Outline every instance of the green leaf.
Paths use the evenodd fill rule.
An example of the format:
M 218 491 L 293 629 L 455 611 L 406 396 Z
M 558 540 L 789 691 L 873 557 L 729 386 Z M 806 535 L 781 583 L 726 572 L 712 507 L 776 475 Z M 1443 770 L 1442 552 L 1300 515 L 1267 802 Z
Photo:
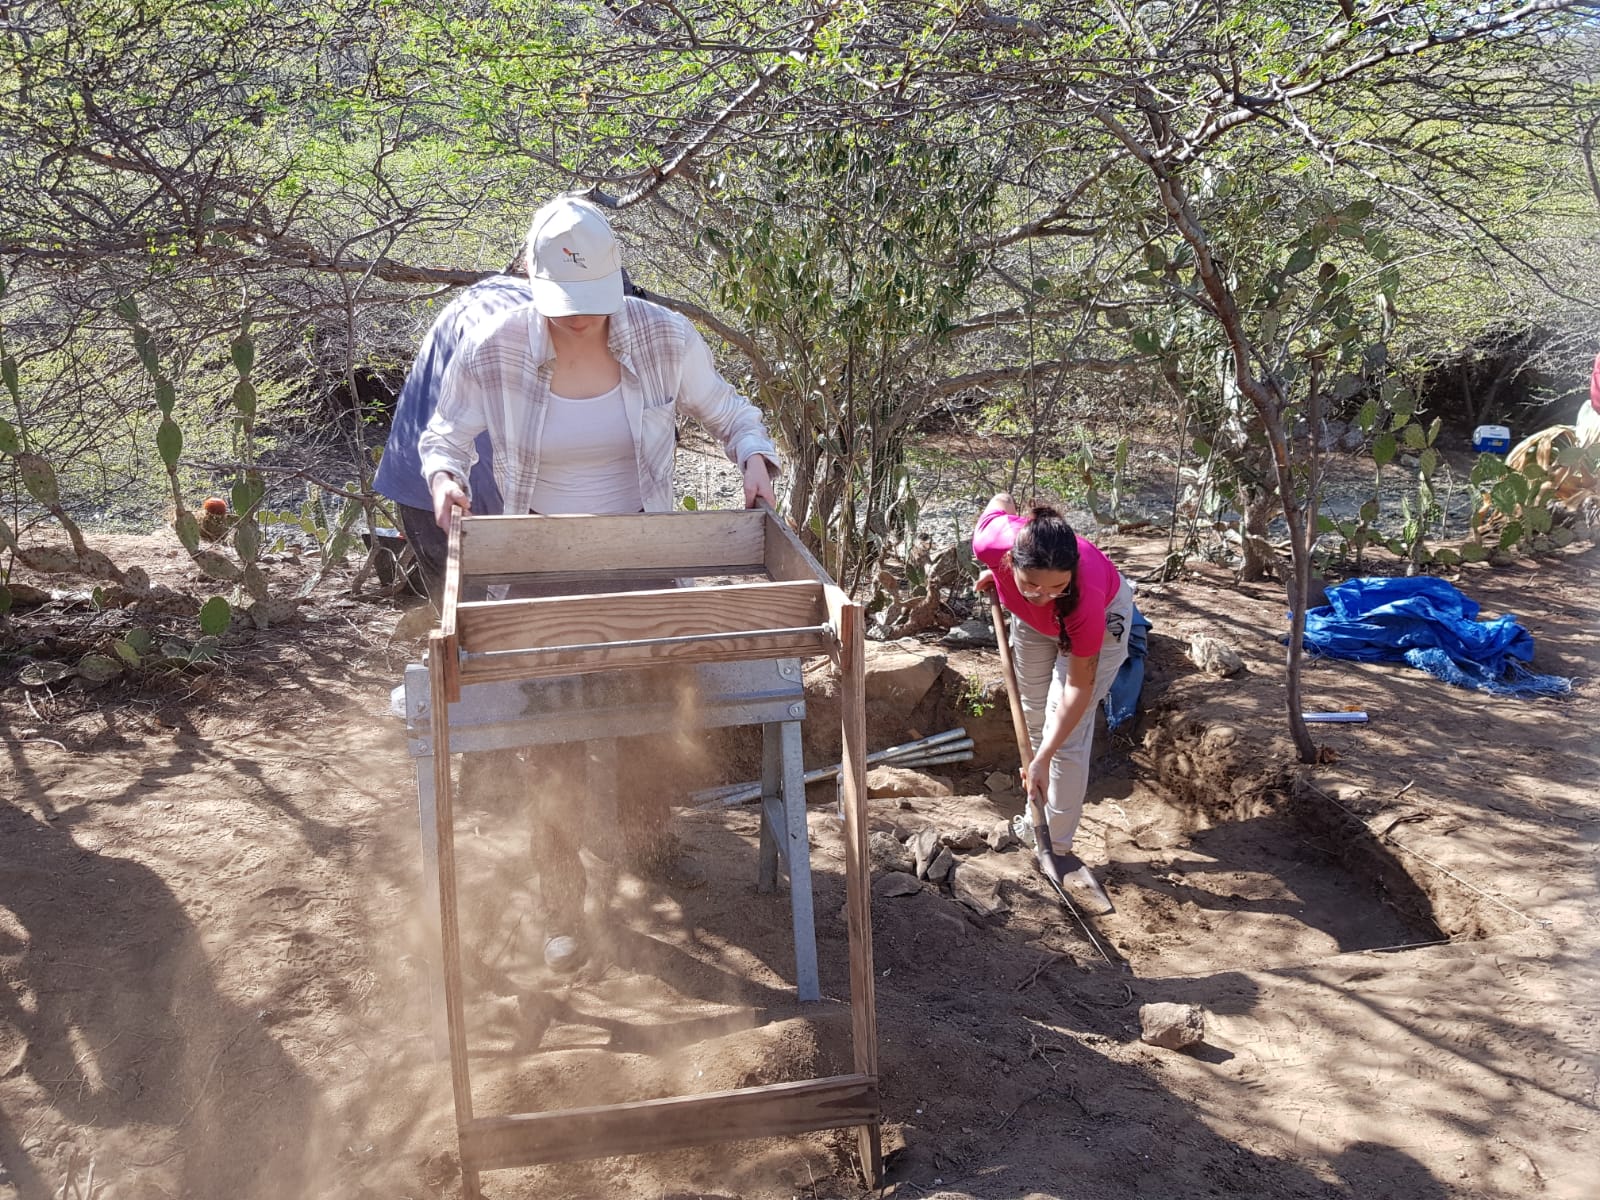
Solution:
M 1361 506 L 1358 514 L 1361 521 L 1369 524 L 1377 520 L 1380 512 L 1380 504 L 1376 498 L 1368 498 Z
M 1291 275 L 1299 273 L 1309 267 L 1315 259 L 1316 251 L 1311 245 L 1303 245 L 1294 252 L 1283 267 L 1284 272 Z
M 1431 552 L 1432 560 L 1441 565 L 1452 567 L 1458 565 L 1462 560 L 1462 555 L 1456 551 L 1446 547 L 1441 547 Z
M 1324 513 L 1318 513 L 1316 526 L 1318 534 L 1325 534 L 1337 531 L 1338 527 L 1334 520 Z
M 695 496 L 691 495 L 685 495 L 682 500 L 683 508 L 688 511 L 698 511 L 699 505 Z
M 32 453 L 18 453 L 14 458 L 24 486 L 31 496 L 41 504 L 50 505 L 59 504 L 59 490 L 57 480 L 52 466 L 43 456 Z
M 0 417 L 0 453 L 9 454 L 16 454 L 20 448 L 20 444 L 15 427 Z
M 175 469 L 183 448 L 183 435 L 178 425 L 168 417 L 163 419 L 157 430 L 156 439 L 158 451 L 163 462 L 169 470 Z
M 233 389 L 232 399 L 235 406 L 246 419 L 250 419 L 255 416 L 257 403 L 257 392 L 249 380 L 240 380 Z
M 260 548 L 260 533 L 253 517 L 239 521 L 234 530 L 234 547 L 241 560 L 252 562 L 258 557 Z
M 1565 526 L 1558 526 L 1551 531 L 1549 535 L 1552 544 L 1558 548 L 1567 546 L 1574 541 L 1577 535 L 1571 527 Z
M 265 494 L 265 485 L 259 477 L 246 476 L 235 482 L 229 493 L 234 512 L 241 515 L 250 514 Z
M 1523 527 L 1520 521 L 1510 521 L 1503 530 L 1498 545 L 1501 550 L 1512 549 L 1523 536 Z
M 1507 467 L 1503 460 L 1491 453 L 1484 453 L 1479 456 L 1469 475 L 1470 482 L 1475 486 L 1482 486 L 1500 479 L 1507 473 Z
M 1394 460 L 1398 449 L 1393 432 L 1386 432 L 1379 435 L 1374 439 L 1371 450 L 1372 456 L 1379 467 L 1386 466 Z
M 1399 432 L 1403 445 L 1410 450 L 1419 450 L 1427 444 L 1426 434 L 1423 428 L 1414 422 L 1402 427 Z
M 1461 545 L 1460 550 L 1461 557 L 1464 562 L 1473 563 L 1486 561 L 1489 555 L 1489 551 L 1481 542 L 1469 541 Z
M 193 554 L 198 550 L 200 538 L 198 522 L 192 512 L 181 508 L 172 521 L 174 530 L 184 548 Z
M 1377 400 L 1369 399 L 1363 404 L 1356 417 L 1357 423 L 1363 434 L 1370 435 L 1377 422 L 1379 411 Z
M 157 407 L 164 417 L 169 417 L 175 404 L 175 390 L 173 384 L 167 378 L 161 377 L 155 380 L 154 388 Z
M 198 615 L 199 625 L 203 634 L 214 637 L 226 631 L 231 623 L 232 610 L 228 601 L 223 596 L 211 596 L 201 608 Z
M 235 369 L 240 376 L 248 376 L 253 367 L 255 349 L 253 339 L 247 334 L 242 334 L 230 345 L 230 356 Z
M 218 552 L 209 550 L 200 550 L 192 553 L 193 559 L 205 574 L 213 578 L 228 582 L 236 581 L 240 576 L 240 570 L 233 562 Z
M 1431 478 L 1439 464 L 1440 456 L 1437 449 L 1430 445 L 1423 449 L 1419 457 L 1419 472 L 1423 478 Z
M 1552 512 L 1546 508 L 1530 508 L 1523 515 L 1528 528 L 1532 533 L 1540 534 L 1549 532 L 1553 524 Z
M 148 330 L 141 326 L 136 326 L 133 331 L 133 341 L 136 354 L 147 375 L 159 383 L 162 378 L 159 358 L 153 341 Z
M 136 627 L 129 630 L 122 640 L 139 654 L 143 655 L 149 652 L 154 646 L 154 639 L 152 634 L 147 630 L 141 627 Z
M 8 354 L 4 354 L 0 359 L 0 379 L 14 400 L 20 399 L 20 390 L 17 364 L 14 358 Z
M 129 295 L 118 299 L 115 305 L 115 311 L 118 317 L 129 324 L 134 324 L 140 322 L 140 314 L 136 300 Z
M 112 643 L 112 648 L 118 658 L 131 667 L 139 667 L 141 656 L 137 650 L 125 640 L 119 640 Z
M 89 682 L 98 684 L 106 682 L 122 673 L 122 664 L 114 658 L 101 654 L 91 653 L 82 657 L 76 667 L 76 673 Z

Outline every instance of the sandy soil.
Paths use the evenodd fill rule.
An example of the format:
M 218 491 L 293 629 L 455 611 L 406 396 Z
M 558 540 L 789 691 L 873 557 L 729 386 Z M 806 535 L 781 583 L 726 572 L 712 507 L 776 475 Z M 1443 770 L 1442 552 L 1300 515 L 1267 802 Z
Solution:
M 1140 593 L 1154 624 L 1145 712 L 1136 730 L 1106 739 L 1079 848 L 1103 874 L 1119 910 L 1095 923 L 1104 954 L 1064 915 L 1017 849 L 961 854 L 957 884 L 995 883 L 1009 910 L 982 917 L 945 886 L 873 901 L 888 1186 L 893 1197 L 1595 1197 L 1600 1041 L 1592 1001 L 1599 983 L 1593 666 L 1600 631 L 1593 552 L 1462 577 L 1487 612 L 1516 612 L 1538 639 L 1537 668 L 1579 678 L 1571 699 L 1522 703 L 1454 690 L 1408 669 L 1318 662 L 1307 673 L 1306 708 L 1363 707 L 1368 725 L 1316 728 L 1326 763 L 1294 771 L 1282 728 L 1281 591 L 1202 572 Z M 25 696 L 6 663 L 0 714 L 0 1199 L 44 1200 L 65 1186 L 106 1198 L 433 1197 L 458 1193 L 449 1071 L 434 1049 L 413 775 L 388 694 L 416 646 L 391 640 L 394 604 L 322 597 L 293 624 L 238 640 L 210 673 Z M 756 893 L 754 812 L 677 810 L 671 826 L 695 870 L 662 876 L 590 858 L 592 958 L 576 976 L 555 980 L 540 964 L 543 927 L 525 817 L 514 798 L 466 797 L 458 826 L 475 1100 L 481 1113 L 550 1108 L 813 1077 L 847 1069 L 848 1015 L 838 821 L 820 788 L 810 814 L 824 1001 L 796 1003 L 787 896 Z M 837 1198 L 862 1196 L 847 1135 L 821 1135 L 485 1175 L 490 1197 Z M 1003 703 L 975 716 L 958 699 L 999 676 L 993 653 L 951 653 L 941 693 L 912 712 L 873 709 L 873 747 L 967 722 L 984 759 L 913 795 L 872 801 L 875 830 L 955 829 L 1012 815 L 1019 798 L 983 786 L 992 766 L 1014 767 Z M 1139 1042 L 1139 1006 L 1158 1000 L 1202 1005 L 1206 1041 L 1182 1053 Z M 745 776 L 748 740 L 694 738 L 674 788 Z M 1200 674 L 1182 653 L 1201 631 L 1229 640 L 1248 667 L 1232 680 Z M 160 543 L 123 538 L 110 552 L 180 586 L 196 586 Z M 808 766 L 831 761 L 825 691 L 813 696 Z M 1166 542 L 1110 545 L 1125 564 L 1158 561 Z M 72 600 L 28 617 L 66 636 Z

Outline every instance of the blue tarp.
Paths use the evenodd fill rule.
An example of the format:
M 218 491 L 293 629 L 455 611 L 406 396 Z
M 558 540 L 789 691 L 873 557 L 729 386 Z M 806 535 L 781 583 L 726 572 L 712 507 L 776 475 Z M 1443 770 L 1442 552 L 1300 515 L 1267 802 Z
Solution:
M 1522 665 L 1533 658 L 1534 644 L 1531 634 L 1509 614 L 1486 621 L 1476 620 L 1480 606 L 1443 579 L 1421 576 L 1409 578 L 1355 578 L 1326 588 L 1328 604 L 1307 610 L 1304 643 L 1310 653 L 1369 662 L 1403 661 L 1448 683 L 1501 695 L 1544 696 L 1570 693 L 1571 681 L 1560 676 L 1535 674 Z

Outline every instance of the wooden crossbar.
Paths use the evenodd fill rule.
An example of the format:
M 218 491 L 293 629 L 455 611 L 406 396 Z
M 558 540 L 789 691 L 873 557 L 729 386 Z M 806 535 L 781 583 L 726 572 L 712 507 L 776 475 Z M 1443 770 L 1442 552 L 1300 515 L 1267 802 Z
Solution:
M 462 683 L 575 674 L 589 671 L 648 666 L 665 661 L 683 663 L 794 656 L 829 652 L 824 588 L 815 582 L 761 582 L 720 587 L 623 592 L 601 596 L 558 597 L 459 604 L 456 609 L 456 635 L 465 654 L 459 670 Z M 670 638 L 698 639 L 674 644 Z
M 765 539 L 764 513 L 758 510 L 570 517 L 489 516 L 472 518 L 464 528 L 459 567 L 466 576 L 537 573 L 547 571 L 604 573 L 619 566 L 676 575 L 704 574 L 736 567 L 741 574 L 762 568 Z
M 462 1159 L 483 1170 L 656 1152 L 723 1141 L 785 1136 L 824 1129 L 858 1126 L 878 1121 L 879 1108 L 877 1083 L 874 1077 L 853 1074 L 814 1080 L 751 1087 L 704 1094 L 550 1112 L 509 1115 L 472 1120 L 460 1129 Z

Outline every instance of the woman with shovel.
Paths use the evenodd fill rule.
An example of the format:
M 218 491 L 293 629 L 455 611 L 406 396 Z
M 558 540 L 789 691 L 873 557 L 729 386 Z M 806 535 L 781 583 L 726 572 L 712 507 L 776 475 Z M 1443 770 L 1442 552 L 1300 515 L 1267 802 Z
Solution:
M 1030 745 L 1023 748 L 1022 780 L 1036 828 L 1036 855 L 1040 869 L 1059 887 L 1068 883 L 1084 888 L 1107 910 L 1111 903 L 1072 848 L 1087 791 L 1096 705 L 1103 700 L 1128 653 L 1127 640 L 1133 606 L 1133 589 L 1101 550 L 1078 535 L 1055 508 L 1035 505 L 1026 516 L 1020 515 L 1010 494 L 997 494 L 977 522 L 972 549 L 984 568 L 975 586 L 1011 614 L 1008 659 L 1015 663 L 1014 695 L 1019 697 Z M 1039 821 L 1037 804 L 1044 801 L 1043 821 Z

